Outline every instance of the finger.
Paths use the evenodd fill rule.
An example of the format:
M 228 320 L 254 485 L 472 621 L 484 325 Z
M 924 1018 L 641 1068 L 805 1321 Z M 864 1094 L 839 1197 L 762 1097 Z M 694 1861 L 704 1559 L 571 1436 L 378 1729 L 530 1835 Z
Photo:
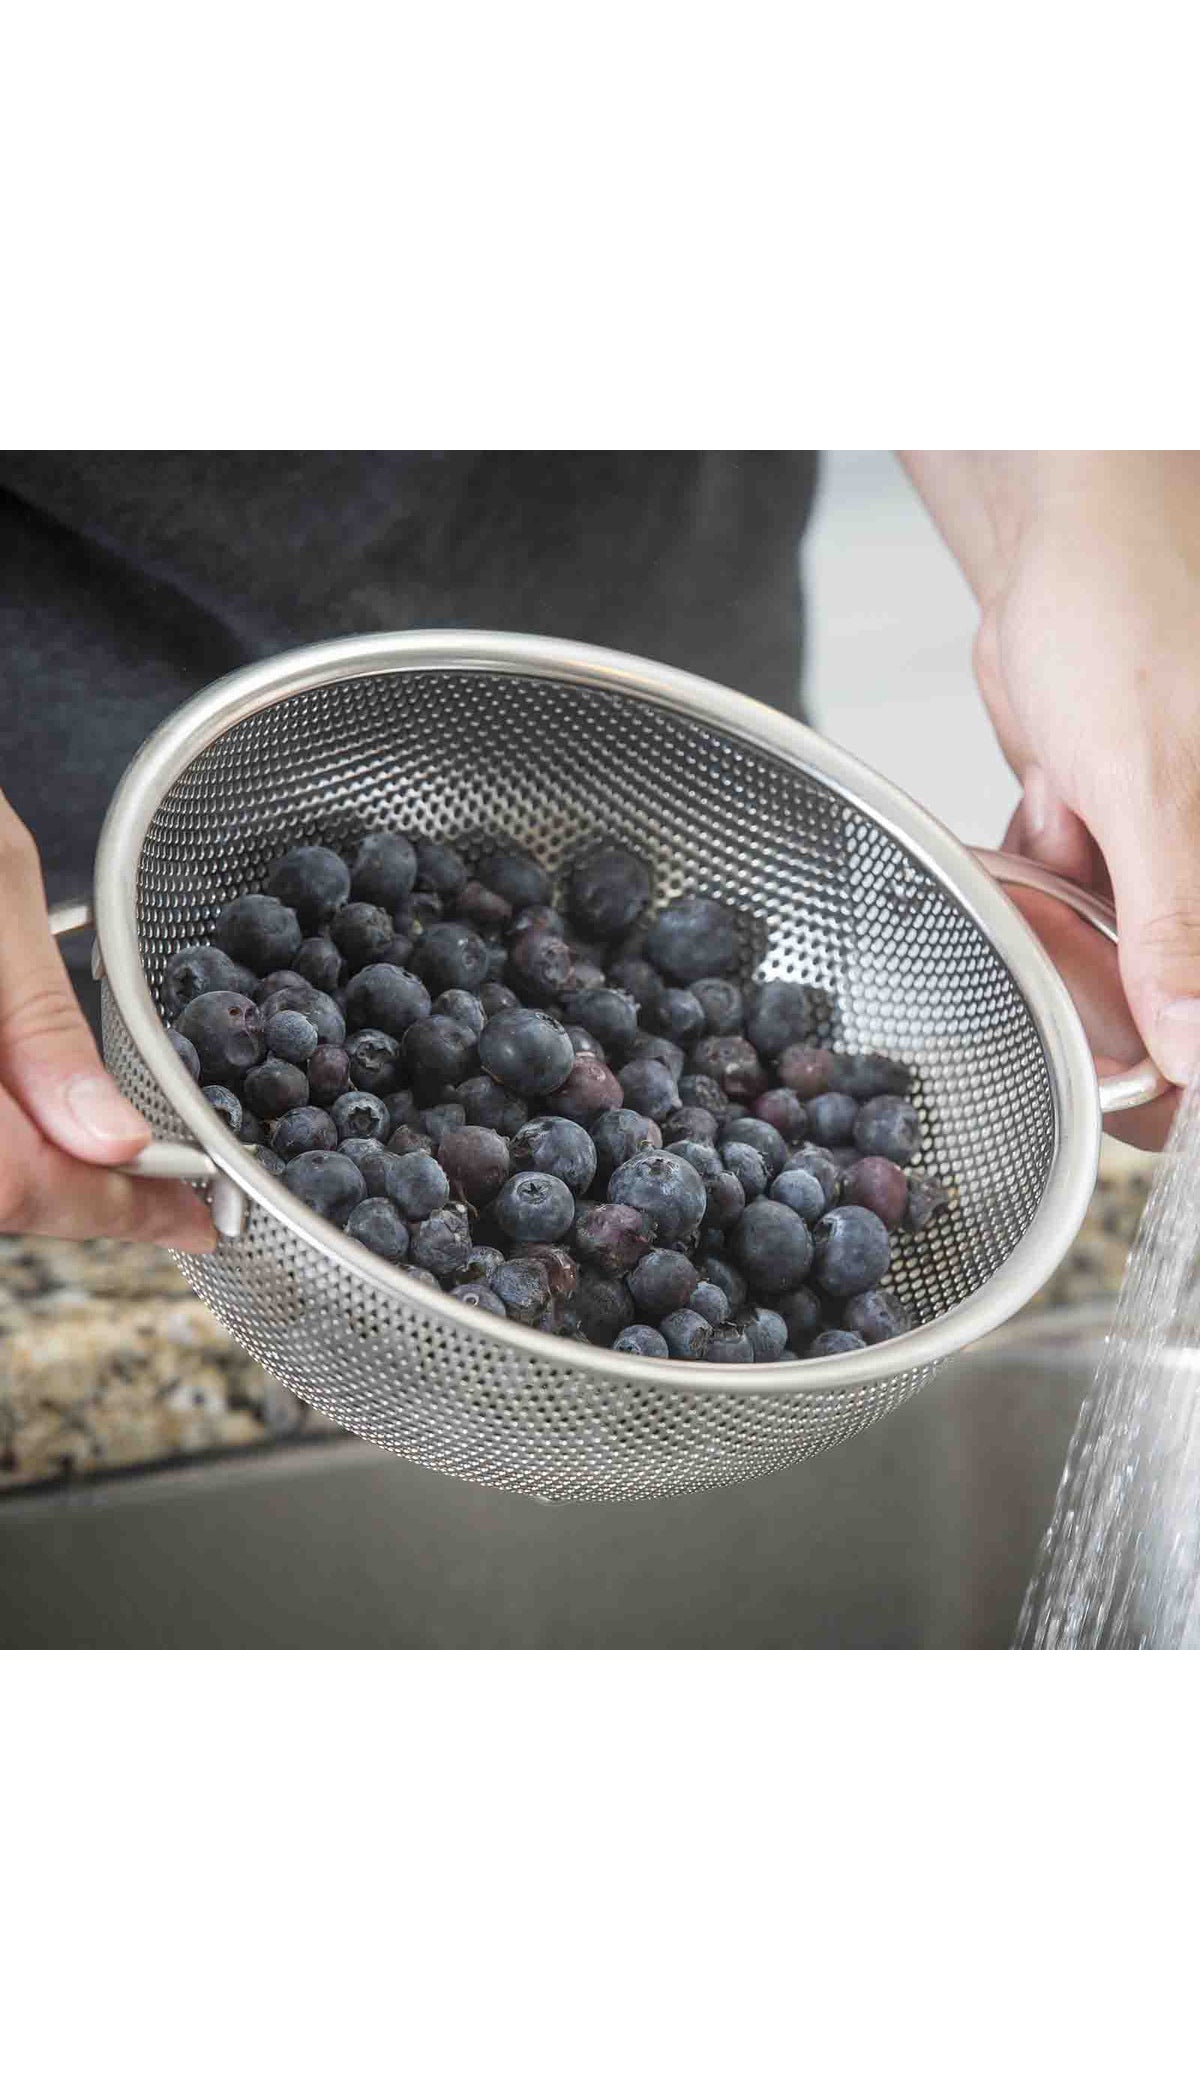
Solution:
M 1055 791 L 1040 765 L 1033 763 L 1026 769 L 1022 802 L 1020 807 L 1025 853 L 1051 871 L 1087 887 L 1094 886 L 1097 856 L 1091 835 L 1082 820 Z
M 73 1239 L 107 1238 L 154 1243 L 187 1252 L 206 1253 L 216 1246 L 216 1236 L 209 1212 L 198 1196 L 181 1183 L 138 1178 L 77 1160 L 48 1141 L 8 1097 L 0 1093 L 0 1231 L 38 1234 Z
M 93 1037 L 73 994 L 68 974 L 50 932 L 40 867 L 33 839 L 0 795 L 0 883 L 4 902 L 0 917 L 0 1080 L 32 1121 L 55 1144 L 83 1160 L 112 1164 L 130 1159 L 151 1139 L 150 1128 L 106 1074 Z
M 1112 779 L 1092 821 L 1111 870 L 1117 906 L 1122 977 L 1132 1013 L 1148 1049 L 1161 1071 L 1178 1087 L 1186 1084 L 1200 1064 L 1200 789 L 1189 766 L 1182 762 L 1174 774 L 1165 771 L 1154 784 L 1134 775 Z

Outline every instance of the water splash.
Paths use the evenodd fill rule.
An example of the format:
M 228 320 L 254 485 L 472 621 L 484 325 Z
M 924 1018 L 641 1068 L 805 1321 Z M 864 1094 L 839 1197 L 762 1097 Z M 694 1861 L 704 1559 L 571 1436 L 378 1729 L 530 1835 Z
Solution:
M 1015 1644 L 1030 1648 L 1175 1648 L 1200 1646 L 1200 1078 L 1183 1099 L 1129 1258 L 1109 1337 L 1073 1436 L 1050 1527 L 1022 1611 Z

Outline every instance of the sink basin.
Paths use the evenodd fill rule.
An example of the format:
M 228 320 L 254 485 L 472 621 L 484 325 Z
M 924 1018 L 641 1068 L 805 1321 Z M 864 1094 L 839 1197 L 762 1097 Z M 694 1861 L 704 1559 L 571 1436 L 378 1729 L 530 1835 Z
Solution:
M 794 1470 L 702 1496 L 648 1504 L 546 1505 L 434 1476 L 355 1440 L 317 1440 L 114 1479 L 12 1495 L 0 1503 L 0 1645 L 7 1647 L 868 1648 L 1008 1647 L 1103 1330 L 1104 1310 L 1028 1322 L 950 1364 L 923 1392 L 870 1431 Z

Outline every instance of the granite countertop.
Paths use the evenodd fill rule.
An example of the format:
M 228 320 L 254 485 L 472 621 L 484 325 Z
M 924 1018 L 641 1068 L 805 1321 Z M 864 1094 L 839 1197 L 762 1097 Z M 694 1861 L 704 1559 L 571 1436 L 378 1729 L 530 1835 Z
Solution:
M 290 1393 L 253 1361 L 191 1293 L 182 1275 L 164 1250 L 112 1243 L 0 1237 L 0 1490 L 295 1438 L 342 1435 L 328 1419 Z M 1149 1188 L 1153 1163 L 1147 1156 L 1106 1141 L 1095 1196 L 1071 1253 L 1029 1307 L 1030 1314 L 1113 1299 Z

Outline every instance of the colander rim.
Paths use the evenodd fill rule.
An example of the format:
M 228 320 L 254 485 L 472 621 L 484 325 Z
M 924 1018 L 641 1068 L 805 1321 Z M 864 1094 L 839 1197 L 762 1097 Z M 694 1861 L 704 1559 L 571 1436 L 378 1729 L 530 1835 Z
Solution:
M 482 629 L 421 629 L 345 636 L 281 653 L 221 677 L 174 711 L 137 751 L 114 791 L 98 842 L 94 888 L 96 939 L 109 990 L 137 1052 L 177 1115 L 225 1176 L 311 1246 L 372 1287 L 425 1313 L 547 1364 L 619 1383 L 768 1393 L 826 1393 L 877 1384 L 938 1362 L 990 1333 L 1023 1307 L 1057 1267 L 1083 1221 L 1098 1167 L 1101 1121 L 1097 1082 L 1083 1027 L 1065 984 L 1026 920 L 953 832 L 902 790 L 813 729 L 728 687 L 651 660 L 571 640 Z M 996 951 L 1022 994 L 1046 1058 L 1055 1114 L 1055 1150 L 1038 1208 L 1016 1247 L 988 1279 L 953 1308 L 894 1340 L 870 1347 L 868 1374 L 861 1352 L 785 1365 L 710 1366 L 632 1357 L 503 1321 L 400 1273 L 315 1214 L 254 1160 L 205 1101 L 170 1046 L 141 963 L 136 922 L 136 872 L 145 833 L 168 789 L 197 755 L 237 722 L 308 690 L 395 672 L 473 671 L 616 689 L 643 703 L 694 718 L 822 781 L 889 833 L 970 916 Z

